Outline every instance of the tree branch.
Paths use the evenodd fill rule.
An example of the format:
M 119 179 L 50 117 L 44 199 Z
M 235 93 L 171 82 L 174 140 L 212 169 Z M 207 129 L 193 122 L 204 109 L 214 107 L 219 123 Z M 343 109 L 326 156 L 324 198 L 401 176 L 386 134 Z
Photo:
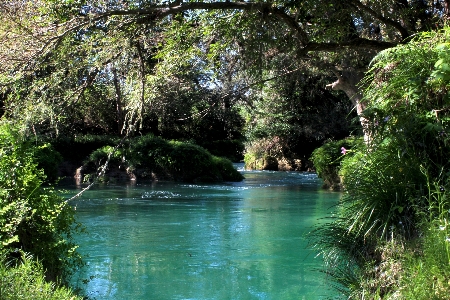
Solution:
M 295 19 L 295 17 L 290 16 L 281 8 L 274 7 L 269 3 L 233 2 L 214 2 L 210 3 L 200 2 L 188 2 L 177 6 L 167 7 L 154 7 L 145 9 L 129 10 L 119 10 L 111 11 L 100 14 L 93 19 L 94 22 L 106 18 L 116 16 L 149 16 L 149 22 L 188 10 L 213 10 L 217 9 L 230 10 L 258 10 L 273 14 L 295 32 L 299 40 L 304 53 L 312 51 L 333 51 L 346 48 L 360 49 L 383 50 L 395 46 L 396 44 L 388 42 L 360 38 L 338 43 L 320 43 L 310 42 L 307 34 Z M 408 32 L 396 22 L 383 17 L 378 14 L 371 9 L 363 5 L 358 1 L 352 1 L 359 4 L 358 8 L 369 11 L 382 21 L 393 26 L 399 30 L 405 37 L 410 36 Z
M 395 43 L 380 41 L 373 40 L 362 38 L 358 38 L 337 43 L 329 43 L 331 42 L 324 43 L 320 43 L 312 42 L 306 45 L 302 52 L 323 51 L 332 51 L 341 50 L 346 48 L 357 49 L 367 49 L 379 51 L 396 46 Z
M 358 0 L 350 0 L 350 4 L 359 9 L 369 14 L 370 15 L 386 24 L 391 26 L 398 30 L 401 35 L 403 40 L 407 39 L 410 35 L 410 34 L 407 29 L 403 27 L 400 23 L 385 17 L 381 14 L 375 11 L 371 8 L 365 5 Z
M 230 2 L 189 2 L 174 6 L 165 7 L 157 6 L 145 9 L 125 10 L 116 10 L 98 14 L 93 20 L 94 22 L 105 18 L 116 16 L 148 16 L 149 21 L 153 21 L 188 10 L 245 10 L 250 11 L 257 10 L 273 14 L 275 16 L 286 24 L 290 28 L 294 30 L 300 42 L 305 46 L 309 41 L 307 34 L 295 19 L 296 18 L 287 14 L 284 9 L 275 7 L 270 3 L 264 2 L 259 3 L 245 2 Z

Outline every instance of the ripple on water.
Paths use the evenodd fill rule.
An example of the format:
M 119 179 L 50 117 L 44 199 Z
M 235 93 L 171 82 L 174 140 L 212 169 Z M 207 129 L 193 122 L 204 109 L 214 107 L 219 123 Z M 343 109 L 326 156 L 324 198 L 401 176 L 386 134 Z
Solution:
M 178 198 L 182 196 L 181 194 L 169 191 L 154 191 L 146 192 L 148 191 L 144 192 L 143 193 L 141 197 L 141 198 L 146 199 L 167 199 Z

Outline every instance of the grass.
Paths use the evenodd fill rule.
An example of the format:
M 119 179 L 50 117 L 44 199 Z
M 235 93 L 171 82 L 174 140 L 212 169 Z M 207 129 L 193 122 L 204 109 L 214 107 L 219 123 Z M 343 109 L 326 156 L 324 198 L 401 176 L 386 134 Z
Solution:
M 0 299 L 5 300 L 20 300 L 24 299 L 43 300 L 80 300 L 84 298 L 75 295 L 73 291 L 66 287 L 58 286 L 54 283 L 48 282 L 46 281 L 43 269 L 41 264 L 30 256 L 22 255 L 22 256 L 18 263 L 8 262 L 4 256 L 1 257 L 0 266 Z

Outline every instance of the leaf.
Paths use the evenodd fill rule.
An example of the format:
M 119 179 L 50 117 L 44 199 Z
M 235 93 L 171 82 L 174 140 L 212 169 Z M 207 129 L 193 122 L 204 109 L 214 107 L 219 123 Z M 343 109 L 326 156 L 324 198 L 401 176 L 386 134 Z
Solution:
M 443 59 L 440 59 L 435 63 L 434 67 L 437 68 L 442 64 L 444 60 Z

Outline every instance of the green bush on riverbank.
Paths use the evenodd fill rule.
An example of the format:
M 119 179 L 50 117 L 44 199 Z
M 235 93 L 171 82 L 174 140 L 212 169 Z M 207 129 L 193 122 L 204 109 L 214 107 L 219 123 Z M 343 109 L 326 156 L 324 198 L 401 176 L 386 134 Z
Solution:
M 374 59 L 371 69 L 366 78 L 365 105 L 366 133 L 369 141 L 352 149 L 352 155 L 343 155 L 337 168 L 343 180 L 344 192 L 336 211 L 327 224 L 317 228 L 312 234 L 312 244 L 325 258 L 327 273 L 335 280 L 337 289 L 349 299 L 447 299 L 450 292 L 450 235 L 449 218 L 450 200 L 447 192 L 450 188 L 450 101 L 448 91 L 450 87 L 450 29 L 446 27 L 445 31 L 424 33 L 407 44 L 383 51 Z M 322 155 L 322 161 L 330 161 L 325 154 L 329 152 L 329 144 L 316 151 L 315 155 Z M 330 145 L 336 147 L 335 152 L 339 151 L 339 142 Z
M 57 299 L 46 297 L 51 294 L 62 295 L 62 290 L 56 288 L 55 282 L 63 284 L 67 282 L 72 271 L 82 265 L 81 259 L 76 250 L 77 246 L 72 242 L 72 236 L 79 228 L 74 219 L 74 212 L 72 207 L 50 187 L 44 187 L 46 177 L 39 165 L 47 157 L 54 157 L 54 153 L 48 147 L 39 147 L 23 138 L 13 126 L 5 122 L 0 124 L 0 262 L 0 299 Z M 51 171 L 53 164 L 45 163 L 40 165 Z M 54 281 L 54 285 L 45 283 L 44 278 Z M 21 253 L 29 253 L 29 257 L 23 257 Z M 36 294 L 42 288 L 42 294 Z
M 197 145 L 186 142 L 174 141 L 168 141 L 153 135 L 147 135 L 128 139 L 124 145 L 113 152 L 113 147 L 109 146 L 102 147 L 92 152 L 85 164 L 93 164 L 96 168 L 106 161 L 109 154 L 112 153 L 110 162 L 121 165 L 121 169 L 127 169 L 131 172 L 143 177 L 154 177 L 162 179 L 166 179 L 189 182 L 196 181 L 239 181 L 244 178 L 233 166 L 231 161 L 225 158 L 213 156 L 205 149 Z
M 335 141 L 330 141 L 318 148 L 314 150 L 310 158 L 319 177 L 324 180 L 323 189 L 339 190 L 342 188 L 339 174 L 342 160 L 346 154 L 347 156 L 353 154 L 352 149 L 363 143 L 362 138 L 352 137 L 347 139 Z

